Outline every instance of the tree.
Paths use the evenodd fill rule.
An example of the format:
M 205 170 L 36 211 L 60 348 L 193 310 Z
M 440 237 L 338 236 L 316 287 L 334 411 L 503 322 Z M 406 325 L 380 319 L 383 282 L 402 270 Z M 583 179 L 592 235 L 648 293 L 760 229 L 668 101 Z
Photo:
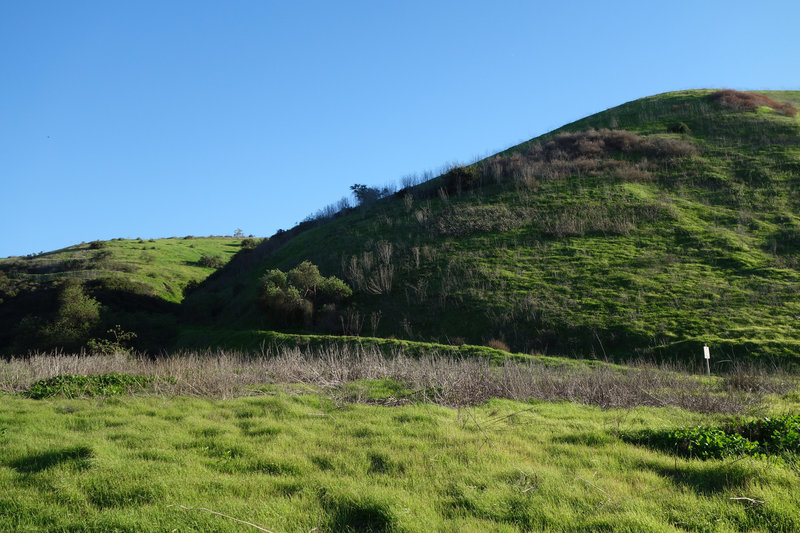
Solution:
M 100 315 L 100 305 L 98 301 L 84 293 L 82 284 L 77 280 L 69 279 L 61 287 L 58 300 L 59 306 L 55 319 L 46 329 L 46 333 L 52 344 L 70 349 L 77 348 L 84 344 L 99 321 Z
M 317 266 L 308 261 L 304 261 L 288 272 L 287 277 L 289 282 L 300 291 L 304 298 L 313 300 L 316 295 L 317 287 L 323 279 Z
M 350 188 L 357 201 L 358 205 L 361 207 L 362 217 L 363 218 L 366 209 L 383 197 L 388 196 L 391 192 L 388 187 L 381 188 L 371 187 L 361 184 L 353 184 Z
M 353 292 L 345 282 L 333 276 L 325 277 L 321 275 L 318 267 L 309 261 L 304 261 L 286 273 L 277 269 L 271 269 L 261 278 L 262 286 L 260 297 L 261 304 L 274 323 L 285 326 L 290 326 L 302 324 L 308 327 L 319 320 L 322 315 L 336 316 L 336 305 L 350 297 Z

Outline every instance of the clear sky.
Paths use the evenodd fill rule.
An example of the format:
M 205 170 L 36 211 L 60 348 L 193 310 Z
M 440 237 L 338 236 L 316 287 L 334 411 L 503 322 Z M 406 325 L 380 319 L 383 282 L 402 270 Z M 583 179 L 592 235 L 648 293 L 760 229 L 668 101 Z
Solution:
M 800 2 L 676 1 L 667 2 L 619 1 L 445 1 L 361 2 L 148 0 L 90 1 L 2 0 L 0 10 L 0 257 L 47 251 L 94 239 L 232 234 L 235 230 L 266 237 L 347 194 L 351 184 L 386 185 L 409 173 L 440 169 L 447 162 L 470 160 L 510 146 L 587 115 L 643 96 L 686 88 L 800 89 Z

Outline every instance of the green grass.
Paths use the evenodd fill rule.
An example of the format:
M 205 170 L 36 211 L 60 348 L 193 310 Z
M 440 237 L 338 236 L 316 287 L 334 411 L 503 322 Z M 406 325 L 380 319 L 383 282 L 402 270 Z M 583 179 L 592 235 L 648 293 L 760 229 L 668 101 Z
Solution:
M 800 472 L 789 463 L 751 457 L 743 460 L 690 460 L 624 441 L 621 433 L 714 422 L 718 419 L 669 408 L 608 410 L 568 403 L 522 403 L 495 399 L 476 407 L 457 410 L 423 403 L 391 407 L 341 403 L 321 393 L 290 394 L 273 392 L 262 396 L 225 401 L 182 397 L 127 397 L 35 400 L 5 395 L 0 421 L 0 529 L 8 531 L 47 530 L 72 531 L 242 531 L 248 529 L 230 519 L 201 510 L 187 510 L 178 506 L 208 509 L 276 531 L 532 531 L 796 531 L 800 526 L 800 511 L 796 502 Z M 396 383 L 355 383 L 377 397 L 393 396 L 403 388 Z M 775 399 L 775 407 L 797 409 L 796 395 Z

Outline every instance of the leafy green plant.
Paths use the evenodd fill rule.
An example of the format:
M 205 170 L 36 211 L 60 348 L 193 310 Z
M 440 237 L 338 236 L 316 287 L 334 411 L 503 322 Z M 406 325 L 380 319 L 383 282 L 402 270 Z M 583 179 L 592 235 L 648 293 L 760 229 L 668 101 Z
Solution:
M 779 455 L 785 453 L 800 454 L 800 415 L 785 414 L 777 417 L 769 417 L 755 420 L 733 419 L 723 427 L 714 427 L 700 426 L 669 431 L 647 431 L 631 435 L 622 435 L 626 440 L 639 444 L 644 444 L 680 455 L 705 459 L 717 459 L 734 456 Z
M 768 417 L 752 421 L 733 420 L 725 430 L 740 434 L 753 441 L 760 443 L 764 453 L 773 454 L 785 452 L 800 453 L 800 415 L 785 414 L 777 417 Z
M 753 442 L 735 433 L 728 433 L 721 429 L 710 427 L 696 427 L 674 431 L 667 438 L 673 442 L 677 452 L 690 457 L 699 457 L 704 459 L 721 458 L 730 456 L 751 455 L 758 452 L 759 447 L 757 442 Z
M 56 396 L 78 397 L 83 396 L 103 396 L 116 395 L 145 390 L 146 386 L 154 380 L 149 376 L 114 373 L 98 375 L 77 375 L 65 374 L 37 381 L 24 393 L 28 397 L 34 399 L 41 399 Z
M 137 337 L 136 333 L 129 331 L 124 331 L 120 325 L 116 325 L 112 328 L 107 330 L 107 338 L 96 338 L 90 339 L 87 343 L 87 347 L 91 352 L 99 354 L 110 355 L 121 353 L 129 354 L 132 350 L 130 343 Z

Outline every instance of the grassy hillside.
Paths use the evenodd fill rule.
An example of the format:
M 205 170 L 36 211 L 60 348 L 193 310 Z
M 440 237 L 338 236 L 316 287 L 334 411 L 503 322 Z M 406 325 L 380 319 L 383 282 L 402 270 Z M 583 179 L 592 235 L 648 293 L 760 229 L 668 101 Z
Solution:
M 190 282 L 200 282 L 217 269 L 205 266 L 201 261 L 202 256 L 220 257 L 220 266 L 227 262 L 234 253 L 239 252 L 241 239 L 228 237 L 187 237 L 160 239 L 119 239 L 74 245 L 63 249 L 29 256 L 0 259 L 0 270 L 3 280 L 2 290 L 4 299 L 21 290 L 63 280 L 68 277 L 90 280 L 105 278 L 120 278 L 139 284 L 151 295 L 167 301 L 178 303 L 183 300 L 183 290 Z
M 0 349 L 7 351 L 39 347 L 29 338 L 38 336 L 36 329 L 53 317 L 60 307 L 59 295 L 65 284 L 73 283 L 88 297 L 100 304 L 100 319 L 92 333 L 103 333 L 106 326 L 118 324 L 129 330 L 138 330 L 139 335 L 146 339 L 149 332 L 146 323 L 157 323 L 164 320 L 174 328 L 174 316 L 188 286 L 196 285 L 227 262 L 240 248 L 241 238 L 213 237 L 203 238 L 188 237 L 163 239 L 119 239 L 80 244 L 63 249 L 31 256 L 0 259 L 0 338 Z M 20 323 L 27 318 L 40 321 L 27 332 L 20 330 Z
M 485 344 L 495 339 L 507 343 L 513 350 L 613 358 L 641 355 L 695 358 L 704 342 L 722 359 L 759 356 L 793 359 L 800 349 L 796 320 L 800 313 L 800 196 L 800 123 L 791 104 L 800 101 L 797 92 L 755 94 L 706 90 L 669 93 L 631 102 L 576 122 L 468 167 L 459 167 L 431 181 L 401 191 L 366 208 L 347 211 L 332 219 L 309 223 L 276 237 L 210 280 L 185 303 L 187 319 L 241 329 L 273 329 L 258 302 L 261 276 L 270 268 L 291 269 L 303 260 L 313 260 L 325 275 L 335 275 L 351 283 L 356 293 L 337 326 L 340 332 L 452 343 Z M 305 324 L 298 329 L 336 330 L 329 324 Z

